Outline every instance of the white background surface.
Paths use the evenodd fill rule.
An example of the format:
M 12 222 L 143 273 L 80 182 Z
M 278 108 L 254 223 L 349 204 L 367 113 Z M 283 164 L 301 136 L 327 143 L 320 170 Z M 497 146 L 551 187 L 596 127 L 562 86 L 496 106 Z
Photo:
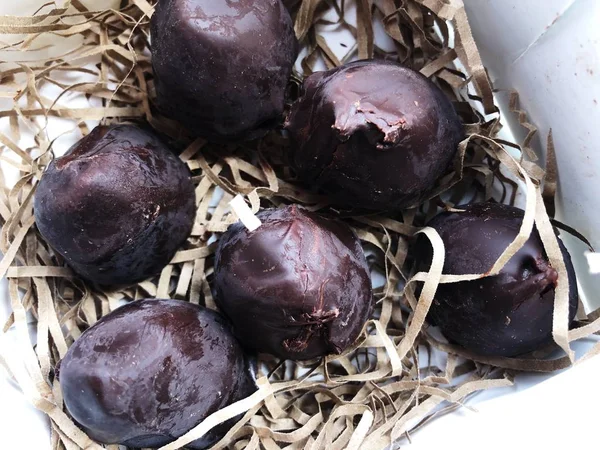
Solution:
M 559 162 L 560 179 L 558 212 L 561 219 L 579 229 L 600 248 L 600 231 L 595 224 L 600 222 L 600 198 L 597 187 L 600 164 L 598 148 L 600 139 L 600 0 L 465 0 L 472 26 L 486 65 L 497 88 L 515 88 L 521 93 L 521 105 L 529 112 L 531 121 L 540 128 L 540 136 L 545 137 L 552 126 Z M 600 392 L 594 385 L 600 377 L 600 358 L 595 358 L 553 377 L 525 374 L 518 376 L 516 386 L 481 395 L 472 402 L 478 413 L 464 409 L 436 421 L 412 437 L 413 444 L 406 447 L 415 450 L 445 447 L 465 450 L 487 448 L 599 449 L 600 442 L 585 436 L 597 427 L 597 406 L 600 402 Z M 24 402 L 17 388 L 3 376 L 0 368 L 0 449 L 50 449 L 47 419 Z M 568 241 L 577 265 L 581 286 L 590 306 L 600 307 L 597 293 L 600 289 L 600 279 L 582 276 L 586 270 L 582 257 L 583 247 Z M 46 3 L 40 0 L 0 1 L 0 14 L 24 14 L 32 12 L 31 5 Z M 9 314 L 4 281 L 0 293 L 0 324 Z M 16 349 L 10 335 L 0 338 L 2 349 Z M 514 120 L 510 125 L 517 136 L 524 137 Z M 543 154 L 544 138 L 536 141 Z M 507 96 L 500 93 L 499 100 L 506 102 Z

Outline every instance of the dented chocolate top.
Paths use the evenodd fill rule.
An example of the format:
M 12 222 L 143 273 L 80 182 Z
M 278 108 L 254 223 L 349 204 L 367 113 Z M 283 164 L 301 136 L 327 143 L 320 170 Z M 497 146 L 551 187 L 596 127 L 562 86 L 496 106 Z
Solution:
M 392 209 L 408 205 L 433 186 L 437 178 L 447 169 L 462 136 L 462 125 L 450 102 L 432 82 L 417 72 L 392 62 L 370 60 L 356 62 L 325 72 L 314 73 L 305 81 L 301 98 L 294 104 L 286 125 L 292 140 L 291 163 L 304 180 L 325 190 L 338 203 L 372 209 Z

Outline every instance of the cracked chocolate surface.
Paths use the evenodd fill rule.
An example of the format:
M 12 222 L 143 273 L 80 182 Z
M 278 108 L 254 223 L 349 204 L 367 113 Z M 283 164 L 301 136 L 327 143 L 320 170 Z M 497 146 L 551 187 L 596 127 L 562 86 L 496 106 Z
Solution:
M 353 63 L 325 72 L 314 73 L 305 81 L 300 98 L 293 106 L 286 124 L 291 138 L 291 164 L 305 182 L 326 192 L 332 200 L 341 205 L 371 209 L 396 209 L 406 207 L 419 200 L 448 168 L 463 134 L 462 125 L 448 98 L 429 80 L 420 74 L 396 63 L 379 60 L 368 60 Z
M 451 341 L 481 355 L 500 356 L 513 356 L 526 353 L 539 349 L 552 341 L 552 320 L 556 285 L 561 282 L 555 269 L 550 264 L 536 229 L 523 247 L 507 264 L 498 275 L 472 281 L 440 285 L 428 316 L 428 321 L 440 327 L 444 335 Z M 486 273 L 518 234 L 524 215 L 523 211 L 514 207 L 493 203 L 481 203 L 456 207 L 467 212 L 443 212 L 427 224 L 437 230 L 445 244 L 446 250 L 444 273 L 456 275 Z M 560 245 L 569 276 L 570 321 L 574 318 L 578 302 L 576 276 L 567 250 L 559 239 Z M 431 261 L 431 247 L 427 239 L 420 239 L 415 252 L 418 271 L 428 271 Z
M 298 206 L 294 205 L 279 209 L 265 210 L 257 214 L 263 225 L 251 233 L 241 223 L 233 224 L 221 238 L 215 261 L 215 298 L 218 306 L 233 322 L 235 332 L 244 346 L 258 352 L 269 353 L 279 357 L 300 360 L 318 357 L 333 353 L 340 353 L 354 343 L 370 314 L 372 301 L 371 280 L 363 250 L 357 237 L 345 224 L 327 219 Z

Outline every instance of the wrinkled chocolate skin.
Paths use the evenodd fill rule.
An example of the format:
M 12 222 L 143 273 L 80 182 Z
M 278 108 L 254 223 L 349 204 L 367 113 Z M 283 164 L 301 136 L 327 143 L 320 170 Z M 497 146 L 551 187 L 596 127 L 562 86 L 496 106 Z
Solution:
M 81 277 L 100 284 L 128 284 L 140 281 L 158 273 L 171 259 L 190 234 L 195 215 L 195 193 L 189 170 L 156 136 L 133 125 L 117 125 L 109 127 L 99 126 L 70 149 L 66 155 L 53 161 L 46 170 L 36 191 L 34 208 L 37 227 L 43 237 Z
M 88 330 L 73 344 L 60 364 L 58 374 L 66 407 L 71 415 L 92 439 L 105 444 L 120 444 L 138 448 L 159 447 L 173 441 L 194 427 L 212 413 L 251 394 L 256 388 L 249 365 L 239 344 L 233 336 L 226 320 L 213 311 L 180 300 L 141 300 L 127 304 L 104 317 Z M 205 448 L 224 435 L 231 423 L 216 429 L 187 447 L 196 449 Z
M 252 139 L 260 137 L 279 123 L 284 108 L 286 89 L 297 52 L 297 44 L 290 15 L 280 0 L 239 0 L 235 1 L 211 0 L 160 0 L 151 21 L 152 53 L 158 105 L 164 114 L 181 122 L 191 133 L 219 141 Z
M 488 277 L 478 280 L 440 285 L 427 319 L 440 327 L 446 338 L 477 354 L 485 356 L 513 356 L 532 352 L 552 342 L 552 322 L 556 283 L 560 282 L 557 271 L 550 266 L 537 230 L 533 233 L 523 247 L 508 263 L 497 276 Z M 438 231 L 445 245 L 446 255 L 443 271 L 447 274 L 463 275 L 487 272 L 518 234 L 524 215 L 522 210 L 506 205 L 491 203 L 480 203 L 456 207 L 466 212 L 444 212 L 436 216 L 428 225 Z M 574 318 L 578 302 L 578 295 L 576 279 L 570 256 L 560 240 L 560 245 L 568 273 L 570 310 L 570 322 Z M 418 241 L 416 255 L 418 271 L 429 271 L 432 253 L 429 241 L 425 238 Z
M 258 352 L 269 353 L 281 358 L 297 360 L 311 359 L 333 353 L 339 354 L 355 342 L 370 314 L 372 299 L 371 281 L 365 257 L 359 239 L 345 224 L 324 218 L 300 207 L 294 205 L 279 209 L 264 210 L 257 214 L 263 224 L 252 233 L 239 223 L 233 224 L 222 237 L 216 255 L 214 281 L 217 305 L 231 320 L 242 345 Z
M 353 63 L 325 72 L 319 72 L 308 77 L 303 86 L 300 99 L 294 104 L 286 124 L 291 140 L 291 163 L 300 178 L 309 185 L 321 188 L 335 202 L 345 206 L 383 210 L 407 207 L 419 200 L 448 168 L 463 134 L 462 125 L 448 98 L 429 80 L 419 73 L 393 62 L 367 60 Z

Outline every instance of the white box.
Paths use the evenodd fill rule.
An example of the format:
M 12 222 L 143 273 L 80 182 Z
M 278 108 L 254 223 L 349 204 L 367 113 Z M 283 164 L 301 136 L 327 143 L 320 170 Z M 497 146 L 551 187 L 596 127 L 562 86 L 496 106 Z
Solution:
M 535 147 L 543 157 L 547 133 L 552 127 L 559 166 L 558 218 L 578 229 L 600 249 L 600 196 L 597 192 L 597 176 L 600 172 L 600 154 L 597 149 L 600 140 L 600 0 L 465 0 L 472 28 L 486 66 L 496 88 L 519 90 L 522 108 L 529 113 L 530 121 L 540 128 Z M 594 409 L 580 409 L 581 402 L 598 393 L 586 391 L 586 386 L 599 378 L 600 358 L 596 358 L 556 376 L 524 374 L 518 376 L 514 387 L 483 394 L 477 403 L 479 414 L 463 409 L 429 425 L 413 436 L 413 445 L 407 448 L 426 449 L 443 445 L 460 449 L 501 448 L 509 446 L 555 449 L 564 447 L 597 448 L 584 434 L 596 425 Z M 2 428 L 0 448 L 18 449 L 50 449 L 48 420 L 22 400 L 16 387 L 0 376 L 0 421 Z M 600 308 L 600 277 L 586 276 L 587 267 L 583 255 L 584 247 L 571 239 L 566 239 L 575 261 L 582 290 L 589 308 Z M 0 14 L 26 14 L 27 5 L 45 3 L 40 0 L 22 0 L 11 2 L 0 1 Z M 521 140 L 525 134 L 507 108 L 508 93 L 499 93 L 498 98 L 514 135 Z M 4 321 L 9 311 L 0 306 L 0 321 Z M 11 338 L 0 341 L 1 345 L 11 345 Z

